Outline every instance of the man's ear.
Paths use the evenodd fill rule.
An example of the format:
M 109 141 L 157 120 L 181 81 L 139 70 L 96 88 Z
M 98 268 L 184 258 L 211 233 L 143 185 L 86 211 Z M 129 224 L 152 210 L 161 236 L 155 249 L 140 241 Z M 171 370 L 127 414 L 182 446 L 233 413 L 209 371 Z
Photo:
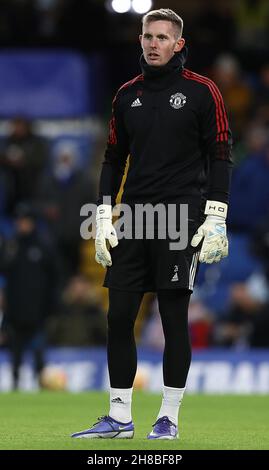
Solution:
M 177 40 L 174 50 L 174 52 L 178 52 L 182 50 L 185 44 L 185 39 L 183 38 L 181 38 Z
M 142 37 L 143 37 L 141 33 L 139 36 L 139 40 L 142 48 Z

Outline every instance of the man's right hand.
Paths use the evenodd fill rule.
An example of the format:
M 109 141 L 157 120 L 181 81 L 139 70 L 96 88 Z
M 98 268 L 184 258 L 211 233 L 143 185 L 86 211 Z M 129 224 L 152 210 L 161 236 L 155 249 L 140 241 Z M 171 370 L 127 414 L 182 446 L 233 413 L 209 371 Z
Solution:
M 108 250 L 107 245 L 107 240 L 110 245 L 113 248 L 118 245 L 118 241 L 116 231 L 112 223 L 112 207 L 109 205 L 101 205 L 97 207 L 96 222 L 96 235 L 95 244 L 96 254 L 95 259 L 97 263 L 101 264 L 105 268 L 112 265 L 111 256 Z

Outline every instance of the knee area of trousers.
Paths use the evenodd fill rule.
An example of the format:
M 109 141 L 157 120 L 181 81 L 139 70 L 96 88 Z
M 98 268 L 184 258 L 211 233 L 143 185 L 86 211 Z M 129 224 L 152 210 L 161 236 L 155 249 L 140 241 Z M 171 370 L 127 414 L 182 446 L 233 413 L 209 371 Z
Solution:
M 108 326 L 108 330 L 111 331 L 119 333 L 128 331 L 133 330 L 134 326 L 134 322 L 128 318 L 124 315 L 116 315 L 108 313 L 107 322 Z

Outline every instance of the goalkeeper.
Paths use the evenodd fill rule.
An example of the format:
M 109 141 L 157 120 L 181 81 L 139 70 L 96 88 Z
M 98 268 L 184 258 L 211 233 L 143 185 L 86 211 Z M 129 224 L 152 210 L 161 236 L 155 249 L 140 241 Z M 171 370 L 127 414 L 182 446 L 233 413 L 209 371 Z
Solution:
M 133 386 L 137 365 L 136 345 L 134 335 L 134 324 L 144 293 L 148 291 L 156 291 L 165 339 L 163 362 L 163 394 L 161 406 L 148 439 L 176 439 L 178 435 L 178 416 L 191 360 L 191 348 L 188 329 L 188 308 L 199 261 L 205 263 L 218 262 L 228 254 L 228 243 L 226 235 L 226 220 L 231 168 L 231 137 L 225 108 L 221 94 L 214 82 L 185 68 L 187 52 L 182 34 L 183 21 L 176 13 L 168 8 L 148 12 L 143 18 L 143 27 L 140 40 L 143 53 L 140 60 L 142 74 L 122 86 L 114 98 L 109 137 L 101 174 L 99 206 L 97 210 L 96 259 L 107 271 L 104 285 L 109 288 L 108 337 L 107 353 L 110 382 L 110 410 L 92 427 L 72 435 L 76 438 L 131 438 L 134 434 L 131 407 Z M 125 183 L 122 201 L 133 209 L 138 204 L 174 204 L 178 209 L 181 204 L 188 204 L 188 240 L 185 249 L 171 250 L 169 234 L 163 239 L 148 239 L 124 238 L 118 241 L 116 231 L 112 224 L 112 211 L 124 172 L 128 155 L 130 155 L 128 175 Z M 111 196 L 111 205 L 105 202 L 104 196 Z

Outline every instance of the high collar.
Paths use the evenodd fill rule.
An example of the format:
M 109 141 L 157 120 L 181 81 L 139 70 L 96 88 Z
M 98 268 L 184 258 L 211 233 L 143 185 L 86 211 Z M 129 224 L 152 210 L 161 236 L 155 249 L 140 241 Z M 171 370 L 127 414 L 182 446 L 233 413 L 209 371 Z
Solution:
M 162 66 L 155 66 L 147 64 L 143 54 L 141 55 L 140 62 L 141 67 L 144 78 L 144 85 L 148 88 L 155 90 L 160 90 L 166 88 L 171 85 L 182 70 L 187 57 L 188 50 L 185 46 L 180 52 L 175 53 L 168 63 Z

